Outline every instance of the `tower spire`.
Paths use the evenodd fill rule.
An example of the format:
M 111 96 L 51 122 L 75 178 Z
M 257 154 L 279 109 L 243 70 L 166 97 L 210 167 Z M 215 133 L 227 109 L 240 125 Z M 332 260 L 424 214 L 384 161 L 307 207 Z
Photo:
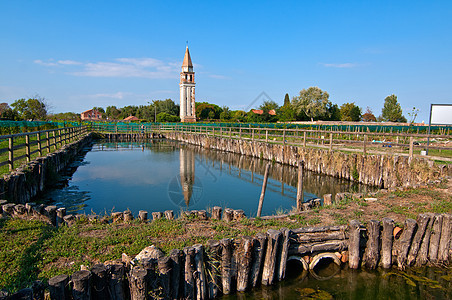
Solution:
M 187 44 L 183 63 L 181 68 L 180 79 L 180 114 L 181 122 L 196 122 L 195 107 L 195 86 L 193 66 L 188 47 Z

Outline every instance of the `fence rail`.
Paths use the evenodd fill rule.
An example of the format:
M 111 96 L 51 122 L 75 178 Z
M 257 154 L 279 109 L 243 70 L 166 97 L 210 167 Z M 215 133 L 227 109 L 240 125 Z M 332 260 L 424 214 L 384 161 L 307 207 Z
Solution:
M 67 143 L 78 139 L 89 131 L 87 126 L 79 126 L 77 127 L 66 127 L 62 128 L 39 131 L 5 135 L 0 136 L 0 167 L 7 165 L 9 166 L 9 171 L 14 170 L 15 161 L 23 161 L 30 162 L 34 154 L 41 156 L 45 153 L 50 153 L 52 149 L 55 150 Z

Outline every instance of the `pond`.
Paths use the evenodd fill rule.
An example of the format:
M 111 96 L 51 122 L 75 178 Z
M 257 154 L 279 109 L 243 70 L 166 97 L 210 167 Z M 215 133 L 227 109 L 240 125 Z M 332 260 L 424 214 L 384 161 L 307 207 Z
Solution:
M 92 213 L 101 214 L 130 209 L 135 216 L 141 209 L 149 212 L 171 210 L 177 214 L 182 210 L 200 210 L 218 206 L 244 210 L 246 215 L 254 217 L 257 211 L 267 161 L 236 154 L 204 149 L 200 147 L 169 140 L 153 140 L 145 143 L 129 142 L 115 142 L 99 141 L 89 146 L 79 158 L 70 167 L 56 188 L 49 191 L 40 198 L 46 202 L 66 207 L 69 213 Z M 276 163 L 271 165 L 262 215 L 269 215 L 291 211 L 296 205 L 297 168 Z M 304 171 L 303 193 L 304 201 L 316 198 L 323 198 L 323 194 L 350 191 L 362 192 L 375 191 L 375 188 L 332 177 Z
M 257 288 L 245 293 L 221 297 L 221 299 L 299 299 L 346 299 L 350 300 L 373 299 L 411 300 L 416 299 L 452 299 L 452 271 L 447 269 L 431 267 L 412 269 L 404 272 L 393 269 L 368 271 L 364 270 L 351 270 L 346 267 L 340 268 L 333 263 L 316 272 L 324 278 L 314 275 L 305 271 L 300 273 L 300 268 L 292 268 L 287 274 L 288 278 L 272 286 Z

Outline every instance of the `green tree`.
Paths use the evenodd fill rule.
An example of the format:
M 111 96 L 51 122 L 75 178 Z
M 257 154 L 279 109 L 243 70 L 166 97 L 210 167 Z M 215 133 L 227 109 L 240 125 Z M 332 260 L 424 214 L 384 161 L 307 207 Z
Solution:
M 205 120 L 220 119 L 220 115 L 223 110 L 217 105 L 206 102 L 196 102 L 196 117 L 200 119 L 201 120 Z
M 19 99 L 12 103 L 13 110 L 16 111 L 20 119 L 25 120 L 46 120 L 48 106 L 45 102 L 45 99 L 38 96 L 27 100 L 23 99 Z
M 230 114 L 232 115 L 232 120 L 235 122 L 245 122 L 246 120 L 246 116 L 247 116 L 246 112 L 241 110 L 236 110 L 238 111 L 234 111 Z
M 309 87 L 308 89 L 304 89 L 300 91 L 299 96 L 294 97 L 292 100 L 292 105 L 297 113 L 300 114 L 303 112 L 312 121 L 320 117 L 328 117 L 329 113 L 328 109 L 331 104 L 329 100 L 329 95 L 326 91 L 322 91 L 319 87 Z
M 290 104 L 290 100 L 289 95 L 290 94 L 286 93 L 284 99 L 284 104 L 283 106 L 291 105 Z
M 391 95 L 386 97 L 384 101 L 384 106 L 382 110 L 382 114 L 381 116 L 383 121 L 392 122 L 407 122 L 406 118 L 402 115 L 402 110 L 400 105 L 397 100 L 397 96 L 393 94 Z
M 230 120 L 232 116 L 231 117 L 231 112 L 229 108 L 230 107 L 224 106 L 222 108 L 223 111 L 220 114 L 220 120 L 222 121 L 226 121 Z
M 120 109 L 119 108 L 118 110 L 116 106 L 107 106 L 106 111 L 106 115 L 108 119 L 116 120 L 120 118 L 119 117 L 121 113 Z
M 178 122 L 180 121 L 180 117 L 178 116 L 172 115 L 166 112 L 160 112 L 157 116 L 157 122 Z
M 341 105 L 340 110 L 340 120 L 343 121 L 352 121 L 357 122 L 361 120 L 361 108 L 353 103 L 355 102 L 351 102 L 349 103 L 345 103 Z

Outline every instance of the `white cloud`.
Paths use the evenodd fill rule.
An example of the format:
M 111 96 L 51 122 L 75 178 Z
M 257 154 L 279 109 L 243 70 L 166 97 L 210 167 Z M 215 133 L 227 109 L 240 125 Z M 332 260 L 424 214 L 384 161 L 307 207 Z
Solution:
M 35 60 L 34 63 L 48 67 L 62 67 L 69 66 L 73 67 L 68 73 L 75 76 L 100 77 L 132 77 L 157 79 L 178 78 L 179 74 L 179 64 L 172 62 L 164 62 L 160 60 L 152 58 L 118 58 L 110 62 L 90 62 L 84 63 L 71 60 L 61 60 L 55 61 L 51 59 L 47 61 L 39 60 Z M 74 70 L 74 67 L 79 69 Z
M 321 63 L 324 67 L 337 68 L 352 68 L 360 66 L 359 64 L 353 63 Z

